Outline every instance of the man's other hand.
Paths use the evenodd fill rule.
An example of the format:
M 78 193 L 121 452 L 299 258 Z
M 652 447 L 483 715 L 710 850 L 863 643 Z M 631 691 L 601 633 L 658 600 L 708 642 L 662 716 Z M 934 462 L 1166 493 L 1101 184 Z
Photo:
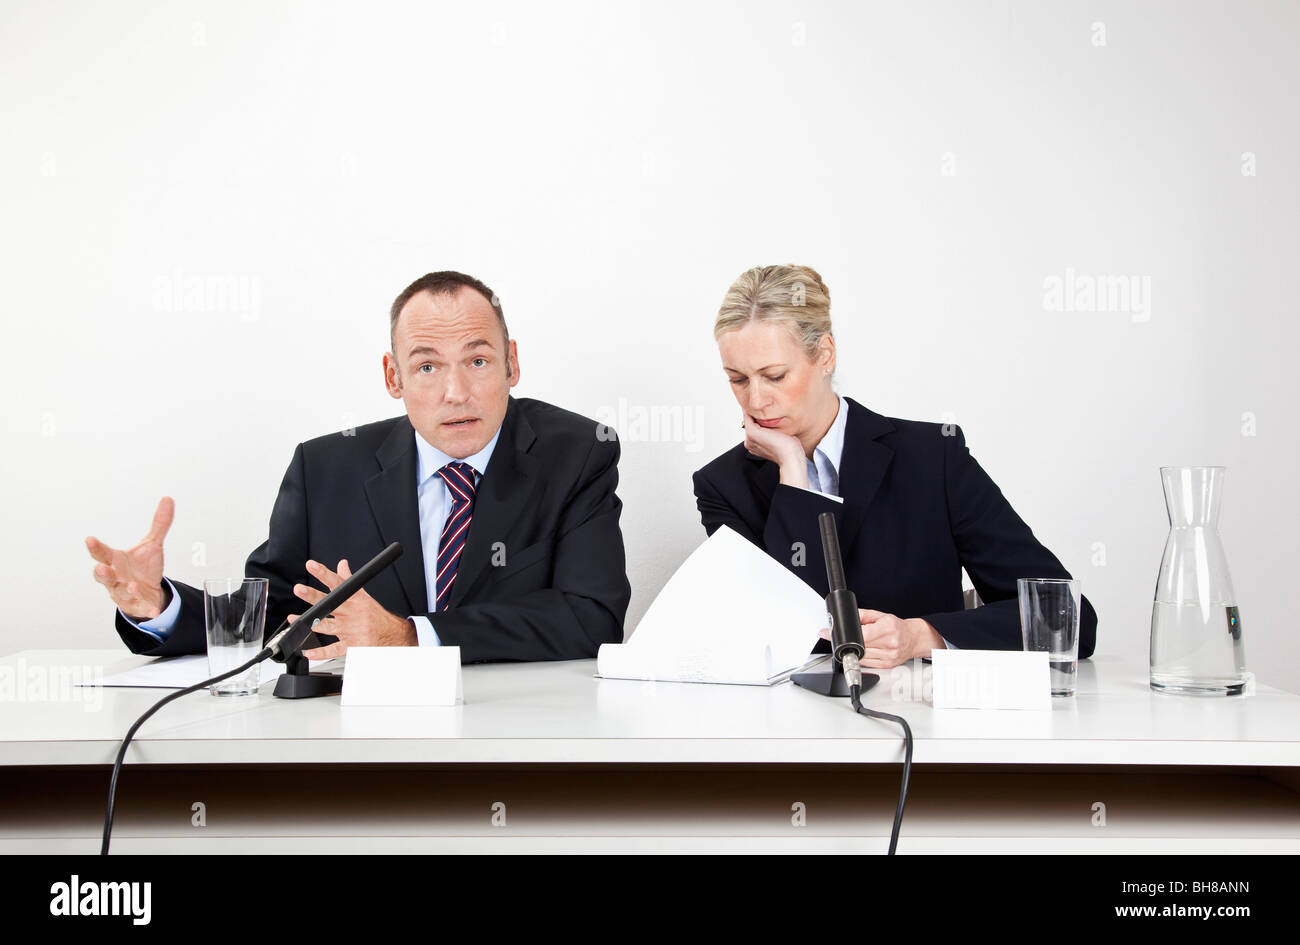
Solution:
M 302 655 L 313 662 L 343 656 L 349 646 L 414 646 L 418 644 L 417 634 L 411 622 L 386 610 L 364 590 L 360 589 L 334 611 L 331 617 L 319 625 L 318 632 L 337 637 L 337 642 L 318 648 L 302 651 Z M 338 573 L 313 560 L 306 562 L 306 569 L 331 591 L 352 575 L 347 559 L 338 562 Z M 294 595 L 314 605 L 326 596 L 326 592 L 298 583 L 294 588 Z M 291 624 L 300 615 L 289 615 L 288 619 Z

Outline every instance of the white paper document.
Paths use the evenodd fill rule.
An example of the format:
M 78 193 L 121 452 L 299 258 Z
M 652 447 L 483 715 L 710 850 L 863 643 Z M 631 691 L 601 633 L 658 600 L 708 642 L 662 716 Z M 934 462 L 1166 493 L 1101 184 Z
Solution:
M 135 668 L 104 677 L 99 684 L 105 687 L 118 687 L 184 689 L 211 677 L 206 654 L 184 656 L 159 658 Z M 285 670 L 284 664 L 269 659 L 259 664 L 259 685 L 278 678 Z M 330 671 L 336 667 L 330 661 L 308 663 L 312 671 Z
M 723 525 L 686 559 L 652 603 L 626 644 L 603 644 L 598 652 L 597 675 L 608 678 L 763 685 L 781 681 L 792 671 L 823 658 L 809 654 L 818 641 L 818 630 L 829 626 L 824 599 L 764 551 Z

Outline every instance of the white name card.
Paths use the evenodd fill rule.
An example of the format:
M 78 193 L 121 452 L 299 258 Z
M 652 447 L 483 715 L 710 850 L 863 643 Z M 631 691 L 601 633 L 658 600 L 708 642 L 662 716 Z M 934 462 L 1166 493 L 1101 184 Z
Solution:
M 451 706 L 463 702 L 461 663 L 459 647 L 418 646 L 414 647 L 349 647 L 346 656 L 341 704 L 345 706 Z
M 1050 710 L 1052 702 L 1048 657 L 1046 652 L 1007 651 L 962 649 L 937 649 L 931 652 L 933 708 L 966 708 Z

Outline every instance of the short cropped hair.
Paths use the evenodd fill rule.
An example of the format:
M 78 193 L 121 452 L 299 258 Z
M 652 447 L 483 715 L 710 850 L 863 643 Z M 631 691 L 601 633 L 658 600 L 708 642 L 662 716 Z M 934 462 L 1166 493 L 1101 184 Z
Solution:
M 417 279 L 402 291 L 394 301 L 390 310 L 390 350 L 395 348 L 395 328 L 401 312 L 410 299 L 421 292 L 429 292 L 435 295 L 451 295 L 463 287 L 471 288 L 483 296 L 490 304 L 497 316 L 502 332 L 508 367 L 509 335 L 500 301 L 494 292 L 483 282 L 469 275 L 454 271 L 440 271 L 427 274 Z M 396 358 L 398 354 L 394 349 L 392 353 Z
M 752 268 L 741 275 L 728 289 L 716 318 L 714 328 L 715 340 L 726 332 L 739 329 L 754 321 L 767 321 L 787 324 L 796 341 L 810 359 L 815 359 L 822 335 L 831 334 L 829 290 L 818 273 L 810 267 L 795 265 L 773 265 Z

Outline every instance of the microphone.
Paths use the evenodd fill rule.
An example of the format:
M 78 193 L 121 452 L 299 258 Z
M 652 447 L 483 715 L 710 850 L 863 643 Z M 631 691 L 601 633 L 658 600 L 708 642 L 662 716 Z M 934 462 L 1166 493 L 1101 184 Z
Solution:
M 842 665 L 846 680 L 850 686 L 861 684 L 860 660 L 865 651 L 856 597 L 847 586 L 834 516 L 829 513 L 821 513 L 818 518 L 829 588 L 826 603 L 830 624 L 833 659 Z
M 796 683 L 825 695 L 850 697 L 850 706 L 857 714 L 898 723 L 904 732 L 905 748 L 903 774 L 888 850 L 890 855 L 895 854 L 908 790 L 914 742 L 910 726 L 904 718 L 865 707 L 861 701 L 861 694 L 879 681 L 879 675 L 872 673 L 862 674 L 860 661 L 865 652 L 856 597 L 847 587 L 834 517 L 829 513 L 821 513 L 818 518 L 829 588 L 826 603 L 830 623 L 833 658 L 833 672 L 796 674 L 792 679 Z
M 856 597 L 847 585 L 834 516 L 829 513 L 820 513 L 818 520 L 829 588 L 826 598 L 827 615 L 830 625 L 832 649 L 832 670 L 828 672 L 808 672 L 792 674 L 791 679 L 795 684 L 824 695 L 844 697 L 849 696 L 853 686 L 861 686 L 863 692 L 880 680 L 878 674 L 862 674 L 860 661 L 865 652 Z
M 265 647 L 276 662 L 285 662 L 301 650 L 319 621 L 325 619 L 381 571 L 385 569 L 404 552 L 400 543 L 395 541 L 341 583 L 284 629 L 275 634 Z

